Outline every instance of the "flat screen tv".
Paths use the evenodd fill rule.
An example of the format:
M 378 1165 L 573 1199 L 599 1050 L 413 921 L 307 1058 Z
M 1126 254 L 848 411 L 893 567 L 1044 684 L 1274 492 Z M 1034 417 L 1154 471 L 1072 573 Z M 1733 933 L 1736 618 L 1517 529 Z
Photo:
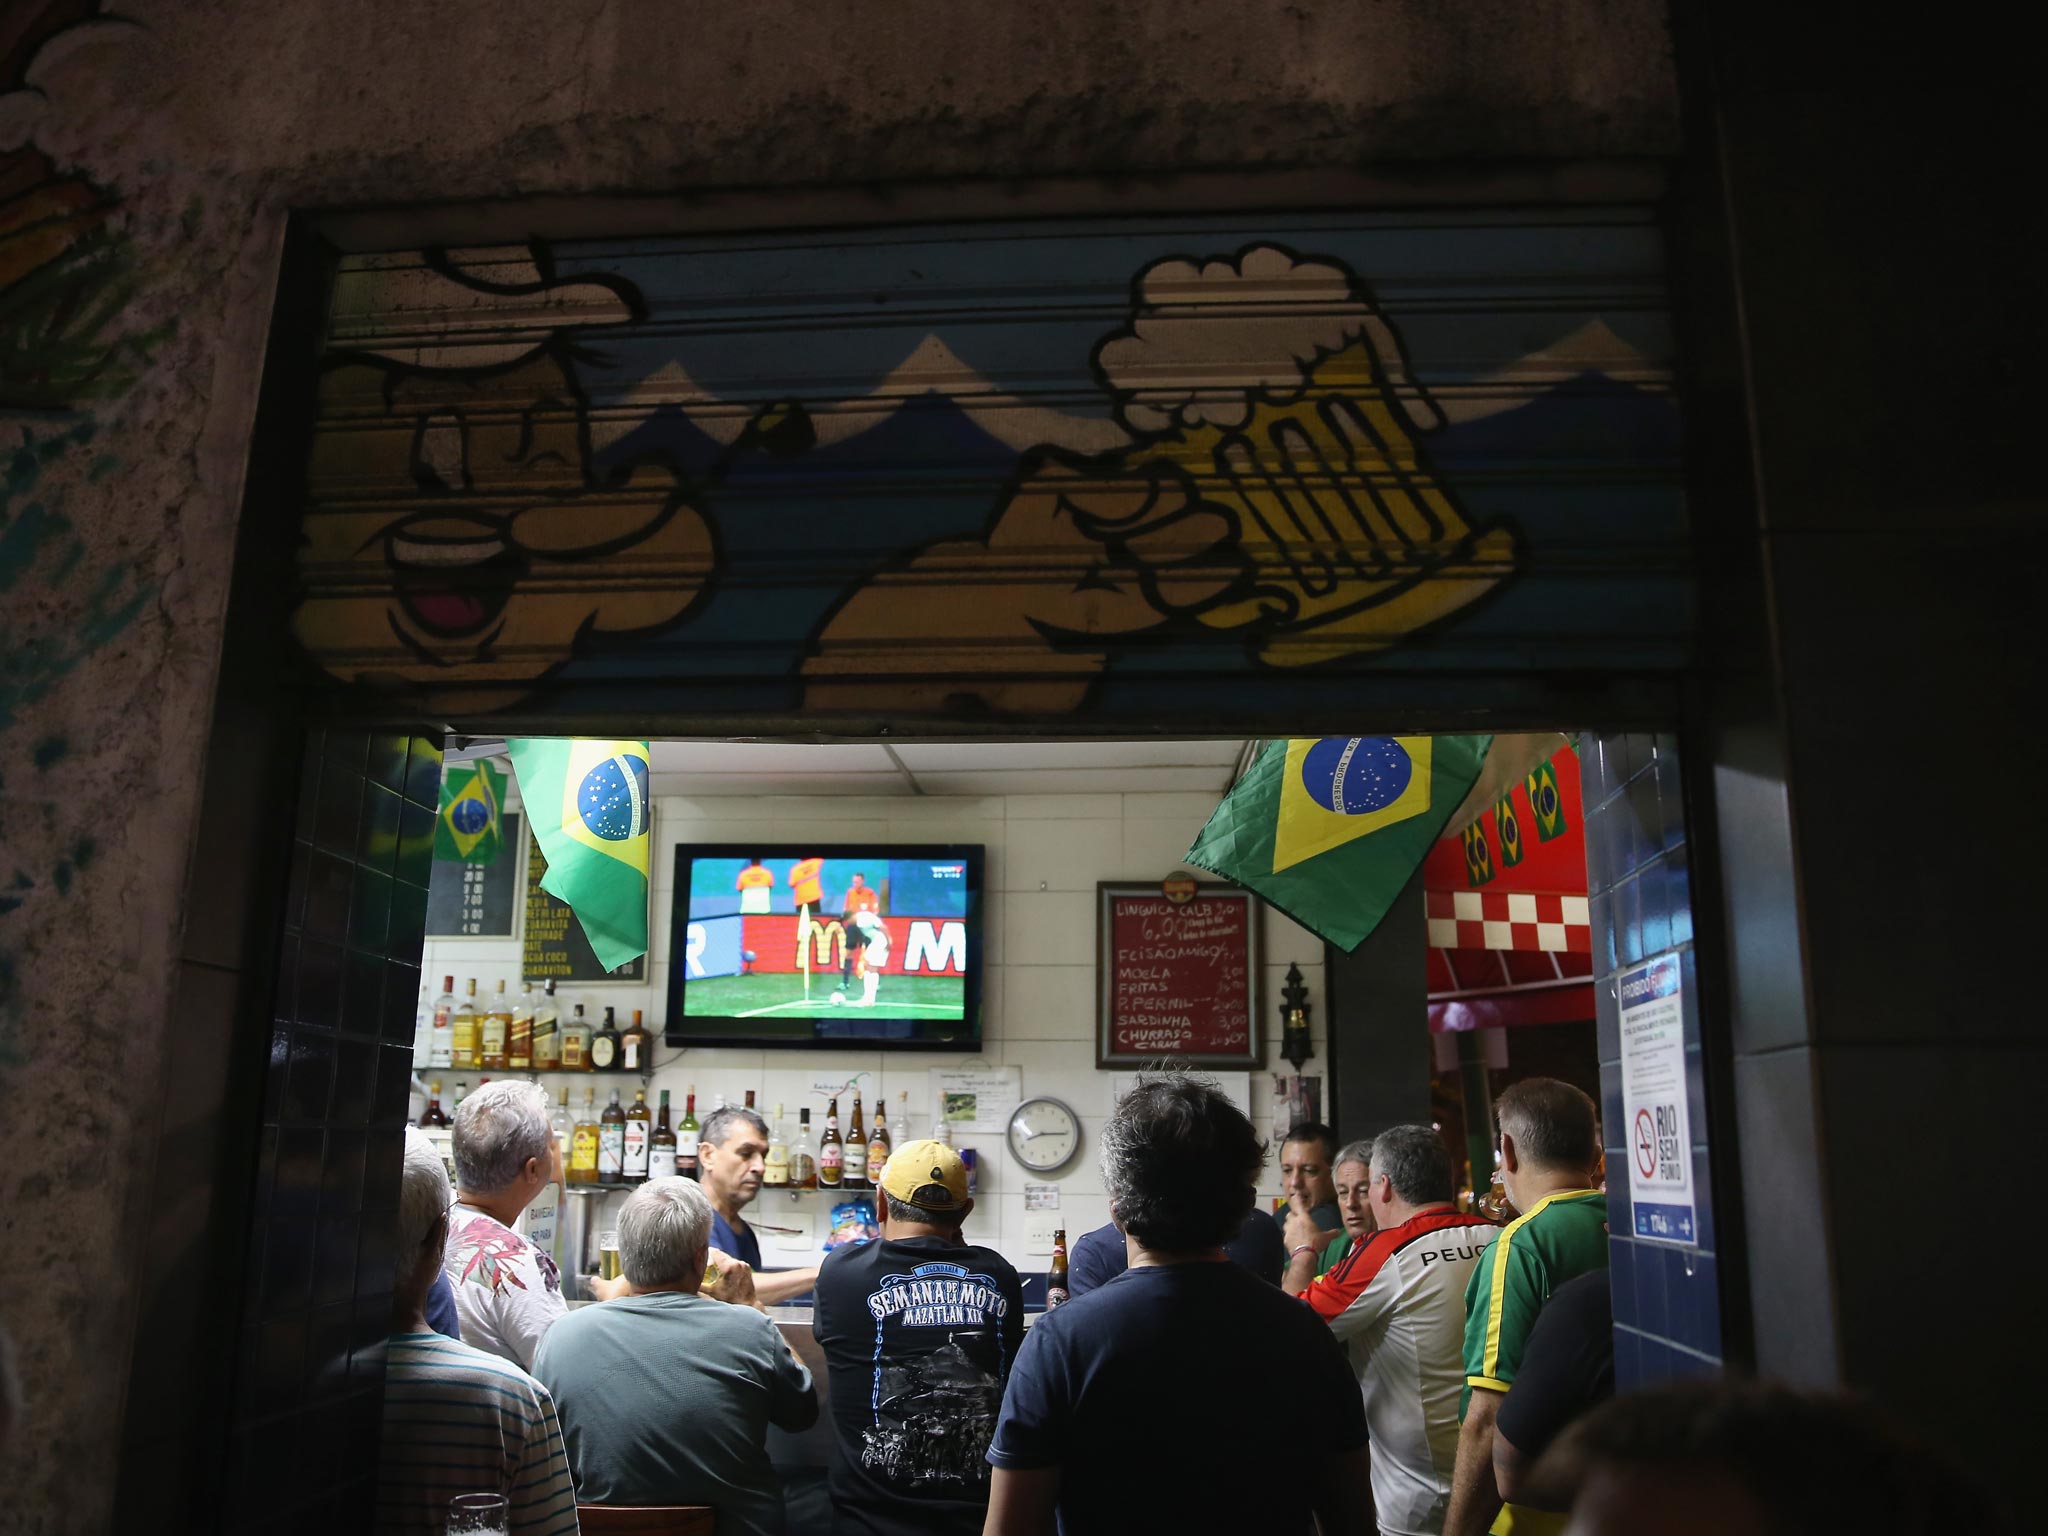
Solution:
M 679 1046 L 879 1047 L 977 1051 L 982 1036 L 982 845 L 786 844 L 679 845 L 676 849 L 666 1041 Z

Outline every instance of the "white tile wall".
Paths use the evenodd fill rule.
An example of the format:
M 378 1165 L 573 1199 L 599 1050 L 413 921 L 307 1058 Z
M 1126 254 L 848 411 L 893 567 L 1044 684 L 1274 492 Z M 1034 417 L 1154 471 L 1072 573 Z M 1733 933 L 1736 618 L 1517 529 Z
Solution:
M 1025 1095 L 1047 1094 L 1068 1102 L 1083 1120 L 1082 1154 L 1056 1178 L 1069 1242 L 1109 1218 L 1093 1150 L 1110 1106 L 1110 1073 L 1094 1068 L 1096 882 L 1156 879 L 1176 868 L 1215 805 L 1214 795 L 1182 792 L 921 798 L 691 795 L 681 776 L 656 776 L 650 984 L 592 986 L 562 993 L 563 1006 L 581 1000 L 594 1021 L 611 1005 L 624 1021 L 639 1007 L 658 1036 L 665 1017 L 674 846 L 677 842 L 872 838 L 896 842 L 978 842 L 987 846 L 984 1053 L 979 1057 L 913 1053 L 658 1048 L 654 1088 L 670 1090 L 679 1114 L 684 1093 L 696 1091 L 700 1118 L 720 1091 L 736 1104 L 750 1088 L 763 1108 L 784 1104 L 793 1133 L 797 1107 L 808 1104 L 820 1125 L 824 1106 L 812 1085 L 858 1079 L 871 1123 L 878 1092 L 893 1114 L 899 1092 L 909 1091 L 913 1135 L 930 1133 L 930 1068 L 974 1064 L 1018 1066 Z M 993 1134 L 960 1138 L 980 1154 L 980 1198 L 967 1233 L 996 1247 L 1026 1272 L 1044 1268 L 1046 1255 L 1025 1246 L 1024 1174 Z M 1285 1067 L 1277 1055 L 1279 993 L 1290 961 L 1299 963 L 1310 996 L 1316 1071 L 1327 1061 L 1321 941 L 1277 912 L 1267 911 L 1262 932 L 1265 965 L 1260 1006 L 1270 1067 Z M 429 939 L 423 975 L 476 976 L 483 993 L 502 975 L 516 990 L 520 952 L 516 940 Z M 1270 1135 L 1272 1077 L 1253 1073 L 1250 1105 L 1262 1135 Z M 829 1196 L 764 1195 L 763 1220 L 795 1198 L 827 1226 Z M 553 1079 L 574 1091 L 597 1085 L 601 1102 L 616 1079 Z M 1276 1148 L 1263 1192 L 1277 1196 Z

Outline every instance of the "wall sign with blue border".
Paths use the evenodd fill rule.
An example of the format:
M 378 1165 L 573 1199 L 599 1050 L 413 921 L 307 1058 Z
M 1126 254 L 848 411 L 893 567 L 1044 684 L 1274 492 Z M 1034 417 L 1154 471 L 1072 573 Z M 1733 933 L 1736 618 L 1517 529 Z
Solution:
M 1625 1123 L 1622 1140 L 1627 1150 L 1634 1237 L 1696 1246 L 1698 1237 L 1689 1124 L 1680 956 L 1673 952 L 1655 958 L 1619 976 L 1621 1074 Z

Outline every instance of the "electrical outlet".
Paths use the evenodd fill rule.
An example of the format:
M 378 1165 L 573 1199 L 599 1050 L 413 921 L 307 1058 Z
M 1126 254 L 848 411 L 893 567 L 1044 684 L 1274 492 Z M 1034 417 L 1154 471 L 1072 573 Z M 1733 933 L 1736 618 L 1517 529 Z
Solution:
M 1031 1254 L 1043 1254 L 1050 1255 L 1053 1249 L 1055 1231 L 1059 1227 L 1061 1219 L 1057 1212 L 1026 1212 L 1024 1227 L 1024 1252 Z

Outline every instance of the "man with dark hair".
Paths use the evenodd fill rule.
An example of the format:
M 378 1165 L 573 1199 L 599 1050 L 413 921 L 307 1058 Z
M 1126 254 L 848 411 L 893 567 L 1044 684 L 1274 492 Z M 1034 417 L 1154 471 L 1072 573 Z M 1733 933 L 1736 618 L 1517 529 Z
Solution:
M 1453 1164 L 1440 1135 L 1429 1125 L 1401 1125 L 1381 1132 L 1371 1144 L 1366 1186 L 1375 1226 L 1328 1274 L 1316 1278 L 1313 1251 L 1293 1255 L 1284 1287 L 1305 1299 L 1348 1349 L 1362 1394 L 1372 1443 L 1371 1474 L 1379 1530 L 1393 1536 L 1433 1536 L 1442 1529 L 1458 1449 L 1466 1284 L 1497 1228 L 1455 1210 Z
M 964 1162 L 952 1147 L 924 1139 L 894 1149 L 875 1192 L 882 1240 L 843 1247 L 828 1255 L 819 1272 L 813 1332 L 827 1362 L 831 1411 L 841 1453 L 830 1472 L 835 1529 L 891 1536 L 949 1532 L 971 1536 L 983 1529 L 988 1499 L 987 1451 L 1007 1377 L 1024 1336 L 1022 1282 L 1013 1267 L 994 1251 L 963 1242 L 959 1228 L 973 1209 Z
M 1305 1210 L 1319 1239 L 1317 1247 L 1327 1243 L 1342 1229 L 1342 1215 L 1334 1192 L 1333 1173 L 1338 1143 L 1334 1130 L 1321 1122 L 1303 1121 L 1289 1129 L 1282 1142 L 1279 1159 L 1282 1186 L 1287 1198 L 1274 1214 L 1273 1220 L 1285 1233 L 1291 1214 Z
M 1113 1221 L 1082 1235 L 1073 1246 L 1070 1256 L 1069 1280 L 1070 1296 L 1077 1298 L 1126 1272 L 1130 1262 L 1124 1234 Z M 1279 1228 L 1268 1214 L 1255 1209 L 1248 1213 L 1237 1235 L 1224 1245 L 1227 1258 L 1269 1284 L 1278 1285 L 1285 1267 L 1286 1252 Z
M 1219 1089 L 1195 1079 L 1166 1077 L 1146 1081 L 1123 1098 L 1100 1138 L 1100 1162 L 1116 1222 L 1126 1235 L 1130 1268 L 1118 1279 L 1048 1314 L 1029 1331 L 1010 1378 L 988 1459 L 994 1467 L 986 1536 L 1075 1536 L 1094 1531 L 1253 1530 L 1299 1536 L 1317 1519 L 1325 1536 L 1371 1531 L 1363 1407 L 1341 1350 L 1315 1314 L 1228 1261 L 1224 1249 L 1252 1205 L 1265 1151 L 1247 1118 Z M 1287 1384 L 1290 1413 L 1259 1412 L 1277 1381 Z M 1228 1455 L 1203 1455 L 1227 1421 Z M 1271 1469 L 1285 1465 L 1291 1474 L 1275 1483 Z
M 721 1256 L 730 1256 L 752 1267 L 754 1292 L 762 1306 L 784 1302 L 810 1291 L 819 1273 L 816 1267 L 762 1272 L 759 1239 L 740 1212 L 758 1195 L 764 1176 L 769 1134 L 766 1122 L 754 1110 L 738 1107 L 715 1109 L 702 1124 L 699 1147 L 699 1180 L 714 1212 L 710 1238 L 713 1268 L 721 1267 Z
M 1577 1536 L 1720 1536 L 1729 1532 L 1784 1536 L 1853 1531 L 1869 1536 L 1936 1536 L 1997 1531 L 2008 1527 L 1981 1492 L 1946 1461 L 1905 1440 L 1869 1410 L 1844 1397 L 1802 1393 L 1774 1385 L 1717 1381 L 1662 1387 L 1614 1399 L 1576 1426 L 1554 1453 L 1584 1465 L 1570 1529 Z
M 1518 1216 L 1504 1226 L 1472 1271 L 1465 1295 L 1465 1402 L 1449 1511 L 1443 1526 L 1447 1536 L 1478 1536 L 1491 1528 L 1503 1504 L 1493 1471 L 1494 1428 L 1501 1402 L 1514 1383 L 1540 1310 L 1559 1287 L 1578 1275 L 1608 1265 L 1605 1201 L 1593 1186 L 1601 1151 L 1595 1109 L 1585 1092 L 1554 1078 L 1532 1078 L 1510 1085 L 1496 1101 L 1502 1181 Z M 1564 1520 L 1527 1506 L 1510 1505 L 1510 1519 L 1517 1536 L 1564 1530 Z

